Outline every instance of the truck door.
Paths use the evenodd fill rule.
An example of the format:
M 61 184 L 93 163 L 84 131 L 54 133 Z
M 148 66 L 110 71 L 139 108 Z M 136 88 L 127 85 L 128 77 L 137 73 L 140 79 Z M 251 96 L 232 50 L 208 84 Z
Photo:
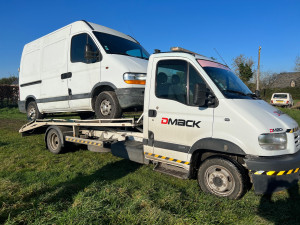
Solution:
M 68 91 L 70 98 L 69 105 L 72 110 L 76 109 L 85 110 L 91 110 L 91 104 L 90 93 L 93 87 L 96 83 L 100 82 L 100 61 L 98 56 L 99 52 L 98 48 L 93 40 L 89 34 L 85 33 L 81 33 L 71 37 L 71 43 L 70 58 L 68 68 Z M 86 53 L 86 48 L 90 49 L 89 50 L 89 57 Z M 91 57 L 96 56 L 93 58 Z
M 150 89 L 149 112 L 148 111 L 149 119 L 149 131 L 148 144 L 153 146 L 153 153 L 160 156 L 187 162 L 189 148 L 198 140 L 203 138 L 212 137 L 213 113 L 213 109 L 206 107 L 199 107 L 193 104 L 193 91 L 196 83 L 205 83 L 196 66 L 189 62 L 183 59 L 155 60 L 154 62 L 156 69 L 155 76 L 152 76 L 151 83 L 151 87 L 155 87 Z

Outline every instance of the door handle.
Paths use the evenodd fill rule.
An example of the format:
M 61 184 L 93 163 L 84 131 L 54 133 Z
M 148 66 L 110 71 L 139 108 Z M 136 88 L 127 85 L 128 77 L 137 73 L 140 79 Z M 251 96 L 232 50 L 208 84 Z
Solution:
M 72 72 L 69 72 L 61 74 L 61 79 L 65 79 L 73 77 L 72 76 Z
M 150 109 L 148 112 L 148 116 L 151 117 L 156 117 L 157 115 L 157 111 L 155 110 Z

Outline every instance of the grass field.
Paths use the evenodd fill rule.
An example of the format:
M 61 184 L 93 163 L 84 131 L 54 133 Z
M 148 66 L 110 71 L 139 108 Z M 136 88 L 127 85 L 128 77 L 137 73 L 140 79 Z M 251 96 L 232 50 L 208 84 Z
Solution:
M 251 190 L 240 200 L 221 199 L 201 192 L 195 180 L 182 180 L 155 172 L 152 165 L 141 165 L 115 157 L 108 153 L 96 153 L 90 152 L 80 147 L 75 147 L 65 154 L 54 155 L 46 150 L 43 135 L 28 136 L 22 138 L 17 130 L 26 122 L 24 114 L 20 114 L 16 108 L 6 108 L 0 110 L 0 223 L 11 224 L 300 224 L 300 205 L 299 186 L 294 187 L 288 191 L 284 191 L 273 194 L 270 201 L 267 197 L 258 196 Z M 300 125 L 300 111 L 284 109 L 282 110 L 294 117 Z

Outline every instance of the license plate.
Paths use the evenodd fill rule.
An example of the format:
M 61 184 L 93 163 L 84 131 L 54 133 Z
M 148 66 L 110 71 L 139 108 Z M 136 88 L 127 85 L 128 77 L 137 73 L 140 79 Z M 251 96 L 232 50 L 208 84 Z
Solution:
M 276 102 L 283 103 L 285 101 L 281 100 L 276 100 Z

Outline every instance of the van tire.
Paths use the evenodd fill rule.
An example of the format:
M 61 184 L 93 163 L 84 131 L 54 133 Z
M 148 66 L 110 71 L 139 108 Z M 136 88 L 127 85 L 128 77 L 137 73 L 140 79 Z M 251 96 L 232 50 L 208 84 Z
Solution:
M 102 92 L 97 96 L 95 104 L 95 110 L 96 118 L 101 119 L 109 119 L 120 118 L 122 113 L 122 110 L 120 106 L 116 95 L 115 92 L 111 91 L 105 91 L 103 92 Z
M 212 157 L 207 159 L 201 164 L 199 168 L 197 177 L 198 183 L 203 192 L 213 194 L 219 197 L 225 197 L 231 199 L 239 199 L 245 194 L 248 189 L 248 181 L 247 176 L 244 169 L 237 163 L 229 159 L 220 157 Z
M 43 119 L 44 116 L 43 116 L 38 109 L 37 105 L 35 101 L 32 101 L 28 103 L 26 110 L 27 115 L 27 119 L 30 120 Z

